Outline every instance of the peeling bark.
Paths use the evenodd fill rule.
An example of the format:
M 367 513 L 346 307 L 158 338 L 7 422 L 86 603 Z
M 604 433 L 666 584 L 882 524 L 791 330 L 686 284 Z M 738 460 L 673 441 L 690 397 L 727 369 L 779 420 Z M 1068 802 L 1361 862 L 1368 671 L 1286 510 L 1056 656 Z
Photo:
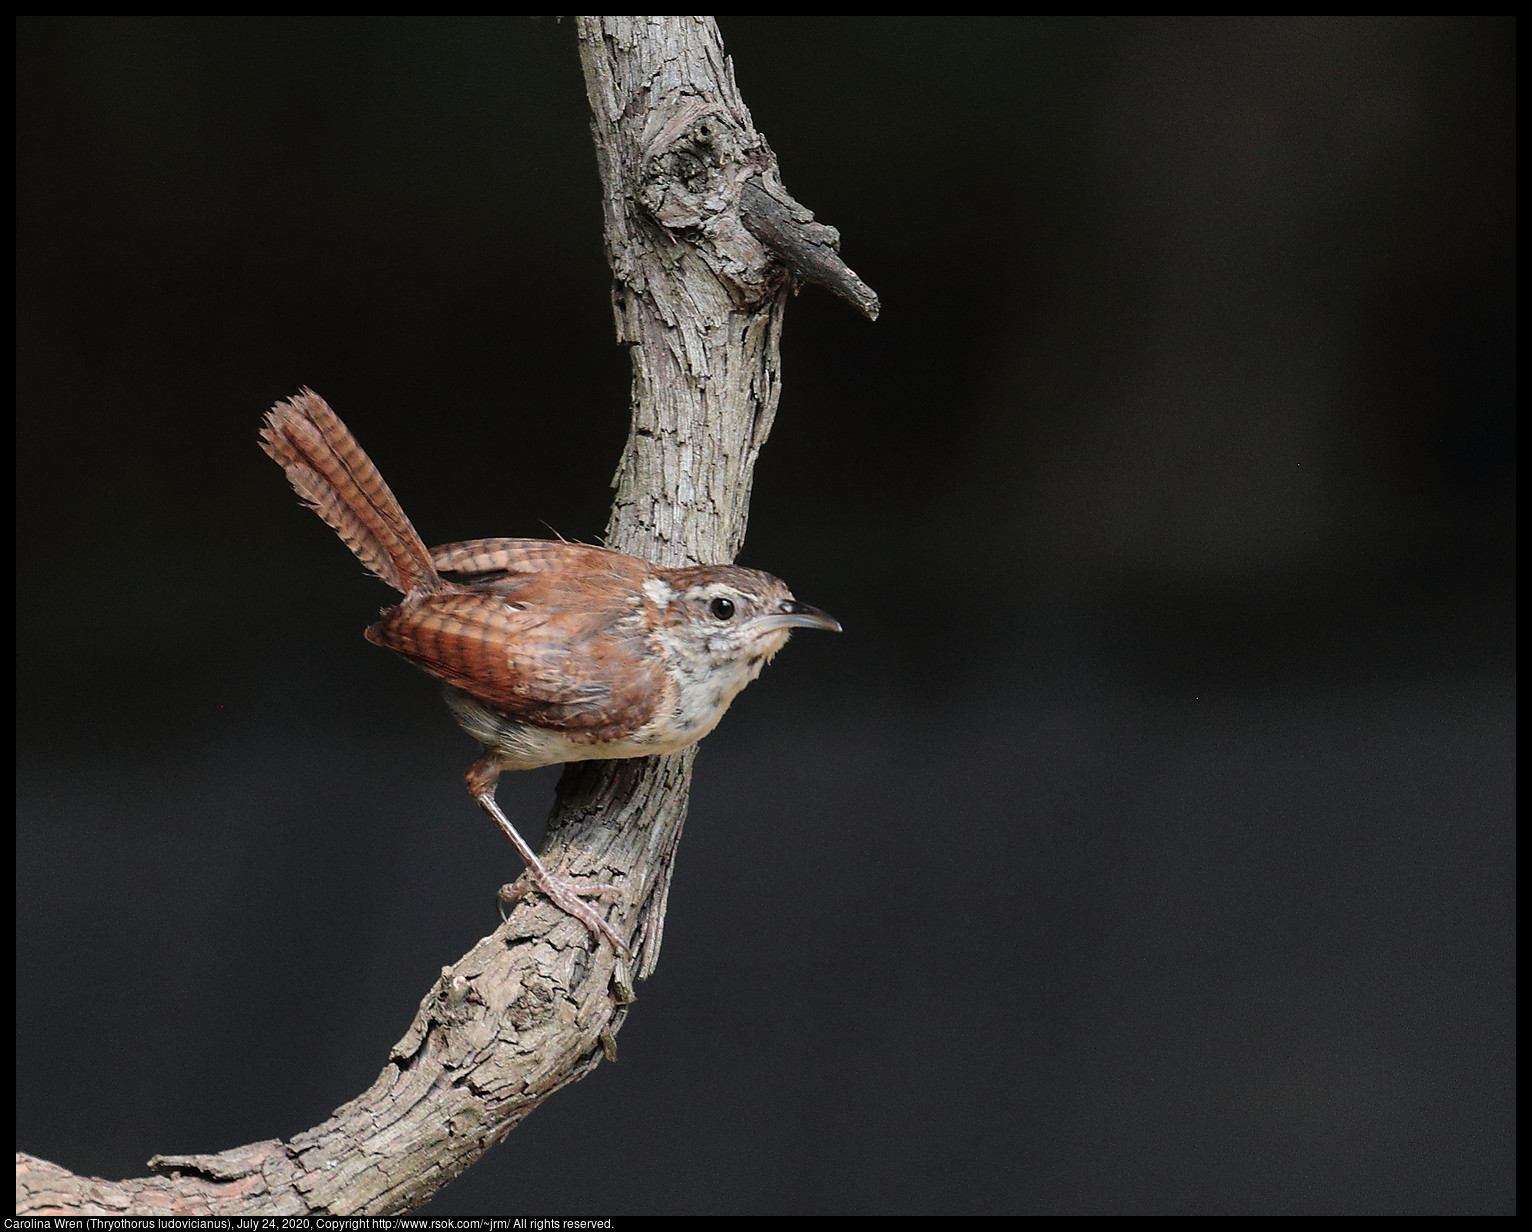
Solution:
M 712 17 L 576 17 L 605 201 L 605 227 L 618 339 L 633 356 L 632 429 L 617 472 L 607 545 L 668 565 L 732 562 L 745 536 L 752 472 L 776 411 L 780 380 L 778 348 L 786 296 L 796 280 L 822 281 L 875 317 L 878 300 L 835 256 L 835 234 L 790 198 L 777 177 L 775 156 L 749 119 Z M 671 873 L 685 812 L 695 748 L 668 757 L 571 765 L 559 782 L 543 859 L 622 889 L 609 918 L 634 941 L 632 969 L 580 923 L 531 894 L 503 925 L 442 974 L 371 1088 L 309 1131 L 213 1154 L 157 1155 L 149 1163 L 158 1175 L 115 1182 L 78 1176 L 30 1155 L 17 1155 L 18 1214 L 397 1214 L 417 1209 L 554 1092 L 616 1056 L 616 1037 L 634 997 L 632 984 L 652 973 L 658 958 Z

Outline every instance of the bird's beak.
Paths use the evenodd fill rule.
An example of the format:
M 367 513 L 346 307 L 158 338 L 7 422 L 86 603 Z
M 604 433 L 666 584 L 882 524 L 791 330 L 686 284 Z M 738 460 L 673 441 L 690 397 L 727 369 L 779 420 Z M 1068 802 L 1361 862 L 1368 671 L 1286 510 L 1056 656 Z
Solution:
M 797 627 L 814 628 L 837 632 L 843 631 L 840 623 L 823 611 L 795 600 L 785 600 L 777 610 L 755 618 L 750 623 L 753 630 L 764 632 Z

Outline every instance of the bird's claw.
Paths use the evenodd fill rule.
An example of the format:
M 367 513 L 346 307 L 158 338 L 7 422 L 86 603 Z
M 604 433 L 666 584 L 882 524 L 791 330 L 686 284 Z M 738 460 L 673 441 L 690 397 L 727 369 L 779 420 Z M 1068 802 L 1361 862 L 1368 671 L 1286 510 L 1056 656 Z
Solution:
M 618 897 L 622 893 L 617 887 L 607 884 L 581 885 L 563 876 L 569 861 L 567 853 L 556 871 L 540 873 L 530 867 L 521 879 L 501 887 L 497 897 L 505 904 L 513 904 L 528 893 L 537 891 L 599 936 L 605 936 L 622 957 L 631 957 L 631 950 L 610 924 L 581 899 L 585 897 Z

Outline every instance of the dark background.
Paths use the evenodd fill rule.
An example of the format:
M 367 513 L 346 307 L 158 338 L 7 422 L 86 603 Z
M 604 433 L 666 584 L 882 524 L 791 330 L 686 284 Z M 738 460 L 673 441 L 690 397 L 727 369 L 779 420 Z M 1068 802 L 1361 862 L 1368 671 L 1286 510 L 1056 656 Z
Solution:
M 779 425 L 761 460 L 744 556 L 845 621 L 844 637 L 800 635 L 703 748 L 659 966 L 620 1037 L 621 1063 L 558 1095 L 431 1205 L 431 1213 L 1509 1214 L 1512 1210 L 1513 33 L 1509 19 L 1136 20 L 723 18 L 741 89 L 795 196 L 844 233 L 844 256 L 884 299 L 875 326 L 817 288 L 789 305 Z M 492 894 L 518 863 L 460 786 L 472 752 L 426 677 L 361 640 L 388 599 L 255 447 L 261 412 L 307 383 L 346 417 L 431 543 L 488 535 L 599 536 L 626 421 L 627 360 L 613 343 L 597 184 L 572 24 L 545 19 L 63 19 L 19 22 L 19 543 L 18 1146 L 87 1174 L 140 1176 L 151 1152 L 211 1151 L 304 1130 L 371 1083 L 437 974 L 497 923 Z M 503 779 L 506 812 L 538 831 L 557 771 Z

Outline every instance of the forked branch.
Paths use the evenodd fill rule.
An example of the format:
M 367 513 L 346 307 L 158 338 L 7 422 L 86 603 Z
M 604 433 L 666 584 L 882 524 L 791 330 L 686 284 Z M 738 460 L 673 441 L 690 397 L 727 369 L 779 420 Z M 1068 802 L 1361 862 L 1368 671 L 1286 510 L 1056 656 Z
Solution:
M 731 562 L 745 537 L 753 466 L 771 427 L 779 393 L 779 340 L 786 294 L 796 280 L 823 281 L 874 317 L 877 299 L 838 259 L 832 230 L 821 226 L 781 188 L 773 153 L 751 123 L 711 17 L 578 17 L 576 22 L 605 200 L 605 228 L 618 336 L 633 356 L 632 427 L 616 476 L 608 546 L 667 565 Z M 665 758 L 574 764 L 559 781 L 544 860 L 622 888 L 613 916 L 634 936 L 632 968 L 578 922 L 534 896 L 440 976 L 373 1086 L 310 1131 L 213 1154 L 154 1156 L 155 1176 L 112 1182 L 82 1176 L 18 1153 L 18 1214 L 393 1214 L 415 1210 L 498 1141 L 549 1095 L 611 1058 L 637 982 L 652 972 L 658 957 L 673 859 L 686 809 L 694 748 Z

